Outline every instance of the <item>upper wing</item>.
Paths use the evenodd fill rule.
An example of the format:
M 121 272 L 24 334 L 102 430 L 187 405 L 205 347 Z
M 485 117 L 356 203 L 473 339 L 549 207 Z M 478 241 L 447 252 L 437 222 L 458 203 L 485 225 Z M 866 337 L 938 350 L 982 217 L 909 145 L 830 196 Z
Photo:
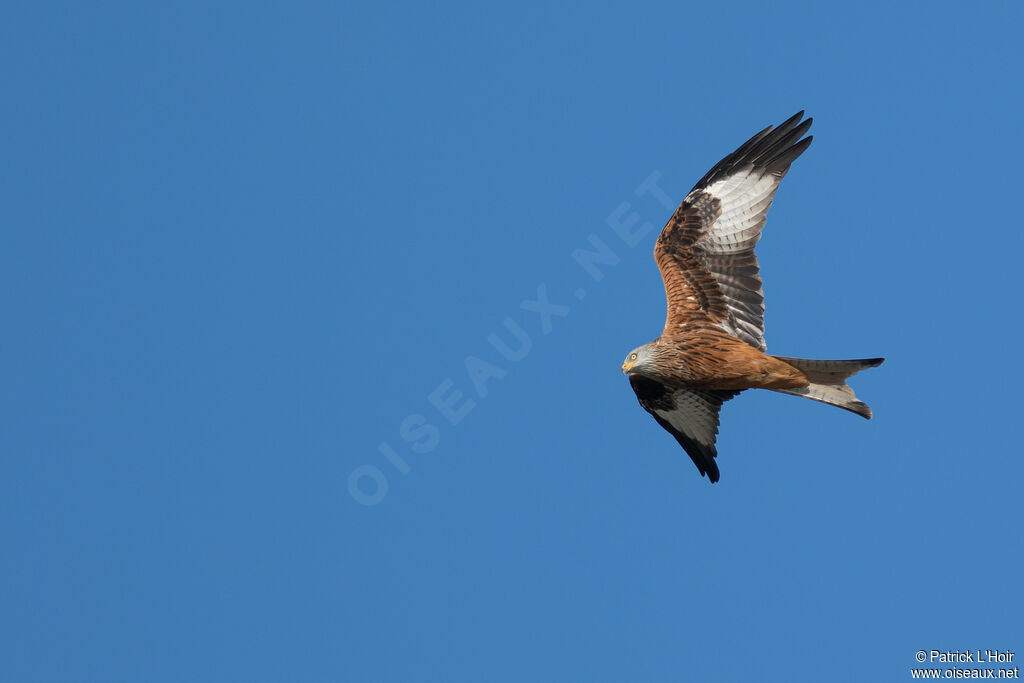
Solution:
M 719 470 L 715 460 L 717 453 L 715 444 L 719 423 L 719 412 L 722 404 L 737 395 L 739 391 L 704 391 L 684 389 L 673 389 L 653 380 L 632 373 L 629 379 L 641 406 L 651 414 L 659 424 L 673 435 L 691 458 L 702 475 L 707 475 L 712 483 L 719 480 Z
M 655 258 L 664 281 L 668 305 L 665 333 L 670 333 L 700 316 L 705 316 L 740 339 L 764 352 L 764 299 L 758 263 L 754 251 L 776 190 L 791 164 L 811 144 L 812 136 L 801 139 L 813 121 L 809 118 L 802 122 L 802 111 L 776 127 L 764 129 L 714 166 L 692 189 L 663 229 L 655 248 Z

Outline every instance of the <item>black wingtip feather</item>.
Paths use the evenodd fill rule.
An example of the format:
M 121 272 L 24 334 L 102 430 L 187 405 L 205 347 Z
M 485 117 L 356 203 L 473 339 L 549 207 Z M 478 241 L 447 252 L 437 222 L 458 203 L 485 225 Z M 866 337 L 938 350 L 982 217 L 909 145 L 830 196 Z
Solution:
M 801 120 L 805 114 L 805 110 L 802 109 L 778 126 L 778 128 L 782 128 L 791 127 Z
M 774 137 L 777 138 L 787 134 L 797 126 L 801 120 L 804 114 L 803 109 L 777 126 L 773 129 Z
M 801 138 L 809 129 L 813 119 L 809 119 L 784 135 L 780 134 L 771 145 L 766 148 L 755 158 L 749 161 L 756 166 L 768 163 L 777 156 L 779 152 L 791 146 Z
M 767 170 L 779 176 L 785 175 L 791 165 L 810 145 L 814 136 L 807 136 L 807 137 L 790 147 L 772 161 L 768 166 Z
M 733 155 L 740 156 L 744 154 L 765 137 L 772 132 L 773 128 L 772 126 L 768 126 L 760 131 L 749 139 L 733 152 Z
M 802 110 L 774 128 L 770 126 L 761 131 L 719 162 L 692 188 L 699 189 L 729 175 L 740 168 L 749 167 L 760 168 L 780 176 L 784 175 L 793 161 L 804 152 L 814 137 L 799 138 L 805 134 L 813 122 L 813 117 L 800 122 L 805 112 Z

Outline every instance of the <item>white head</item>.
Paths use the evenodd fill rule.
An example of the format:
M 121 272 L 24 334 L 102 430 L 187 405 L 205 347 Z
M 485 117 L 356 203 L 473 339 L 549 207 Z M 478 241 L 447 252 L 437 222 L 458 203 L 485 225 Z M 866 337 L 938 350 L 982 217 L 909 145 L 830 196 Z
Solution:
M 631 351 L 626 357 L 622 365 L 622 374 L 628 374 L 631 372 L 638 372 L 649 368 L 653 368 L 653 355 L 652 351 L 653 341 Z

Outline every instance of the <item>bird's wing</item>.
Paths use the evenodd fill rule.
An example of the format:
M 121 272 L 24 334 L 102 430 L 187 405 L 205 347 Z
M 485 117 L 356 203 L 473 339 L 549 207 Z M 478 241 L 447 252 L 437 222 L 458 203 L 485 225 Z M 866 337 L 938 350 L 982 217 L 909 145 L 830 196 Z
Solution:
M 802 137 L 810 127 L 812 119 L 802 121 L 803 111 L 776 127 L 764 129 L 714 166 L 692 189 L 663 229 L 655 248 L 655 258 L 664 281 L 668 303 L 665 333 L 671 335 L 695 319 L 706 318 L 754 347 L 764 351 L 764 298 L 759 268 L 754 249 L 766 220 L 766 215 L 779 184 L 793 162 L 811 144 L 812 136 Z
M 630 382 L 642 407 L 649 412 L 662 427 L 672 434 L 691 458 L 702 475 L 707 475 L 712 483 L 719 480 L 719 470 L 715 460 L 717 453 L 715 444 L 719 423 L 719 412 L 722 404 L 737 395 L 739 391 L 708 391 L 670 388 L 652 379 L 632 374 Z

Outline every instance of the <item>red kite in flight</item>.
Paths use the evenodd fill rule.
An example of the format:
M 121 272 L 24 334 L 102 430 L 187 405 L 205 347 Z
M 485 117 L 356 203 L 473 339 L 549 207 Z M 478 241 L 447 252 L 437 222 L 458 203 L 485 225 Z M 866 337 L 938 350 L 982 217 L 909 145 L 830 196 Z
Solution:
M 762 388 L 803 397 L 843 408 L 869 419 L 872 410 L 857 398 L 845 381 L 860 370 L 880 365 L 884 359 L 840 360 L 810 360 L 767 355 L 764 339 L 764 298 L 755 249 L 777 188 L 792 164 L 809 146 L 813 137 L 803 137 L 813 123 L 800 112 L 777 127 L 765 128 L 712 168 L 691 190 L 665 226 L 655 246 L 654 255 L 664 282 L 667 300 L 667 316 L 663 333 L 655 340 L 631 351 L 621 366 L 641 404 L 680 444 L 711 483 L 719 479 L 715 445 L 721 404 L 747 389 Z

